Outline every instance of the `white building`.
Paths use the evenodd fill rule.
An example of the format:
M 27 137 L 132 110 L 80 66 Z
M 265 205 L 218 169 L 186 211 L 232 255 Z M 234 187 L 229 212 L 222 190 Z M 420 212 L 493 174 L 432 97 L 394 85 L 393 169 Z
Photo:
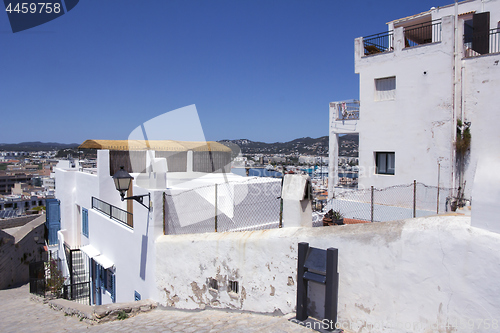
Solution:
M 359 188 L 382 188 L 416 181 L 429 185 L 439 186 L 453 189 L 464 188 L 466 198 L 471 196 L 476 168 L 483 154 L 493 155 L 499 147 L 500 137 L 495 125 L 500 117 L 497 111 L 500 100 L 498 93 L 500 74 L 500 1 L 469 0 L 388 22 L 388 32 L 355 39 L 355 72 L 360 75 L 360 101 L 330 102 L 330 196 L 332 196 L 337 179 L 337 172 L 332 172 L 338 164 L 338 135 L 348 133 L 359 133 Z M 460 123 L 470 125 L 471 145 L 464 157 L 454 148 L 457 137 L 457 128 Z M 449 195 L 458 195 L 455 190 Z
M 155 267 L 158 260 L 177 255 L 173 253 L 157 253 L 157 243 L 163 235 L 204 232 L 247 230 L 277 228 L 280 222 L 280 206 L 281 180 L 238 176 L 227 172 L 230 168 L 231 150 L 224 145 L 214 142 L 148 141 L 148 150 L 145 143 L 121 141 L 87 141 L 79 147 L 98 149 L 96 169 L 79 168 L 78 161 L 62 163 L 55 167 L 56 201 L 48 203 L 47 214 L 48 239 L 53 251 L 58 250 L 66 283 L 76 285 L 80 282 L 90 281 L 91 304 L 102 304 L 146 299 L 161 300 L 160 293 L 174 282 L 164 278 L 164 274 Z M 123 166 L 134 178 L 126 197 L 147 195 L 138 200 L 121 200 L 112 177 Z M 310 221 L 312 213 L 310 208 L 303 210 Z

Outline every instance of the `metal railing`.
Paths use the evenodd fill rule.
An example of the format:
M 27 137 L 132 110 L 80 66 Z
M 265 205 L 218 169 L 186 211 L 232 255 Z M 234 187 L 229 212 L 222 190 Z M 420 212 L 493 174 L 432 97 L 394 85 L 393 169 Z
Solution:
M 332 107 L 336 108 L 336 119 L 337 121 L 346 120 L 358 120 L 359 118 L 359 110 L 360 102 L 357 100 L 352 100 L 348 101 L 332 103 L 331 102 Z
M 164 234 L 181 234 L 234 231 L 245 231 L 277 228 L 281 227 L 282 212 L 281 197 L 281 180 L 275 179 L 256 178 L 240 182 L 229 182 L 201 187 L 175 194 L 164 193 Z
M 109 217 L 111 219 L 115 220 L 124 224 L 132 228 L 133 228 L 133 214 L 114 206 L 92 196 L 92 208 L 97 210 Z
M 470 57 L 479 56 L 484 54 L 499 53 L 500 51 L 500 27 L 495 29 L 491 29 L 488 33 L 476 34 L 472 34 L 464 35 L 464 55 L 466 58 Z
M 390 31 L 384 32 L 363 37 L 364 51 L 364 56 L 371 55 L 391 51 L 395 48 L 393 47 L 394 43 L 394 35 L 392 30 Z
M 405 48 L 413 47 L 415 46 L 427 44 L 436 43 L 441 41 L 442 33 L 442 28 L 441 19 L 439 19 L 431 22 L 423 23 L 406 27 L 404 27 L 404 32 Z
M 334 198 L 328 201 L 323 211 L 332 210 L 339 213 L 345 219 L 350 220 L 349 223 L 375 222 L 384 222 L 433 215 L 453 210 L 454 200 L 452 194 L 456 189 L 425 185 L 415 181 L 414 183 L 394 186 L 381 189 L 377 189 L 373 187 L 366 189 L 348 190 L 334 195 Z M 465 199 L 458 204 L 461 206 L 468 202 L 470 203 L 470 199 Z
M 89 280 L 84 282 L 75 283 L 71 284 L 63 285 L 62 296 L 63 299 L 74 301 L 81 304 L 90 305 L 91 303 L 91 284 Z

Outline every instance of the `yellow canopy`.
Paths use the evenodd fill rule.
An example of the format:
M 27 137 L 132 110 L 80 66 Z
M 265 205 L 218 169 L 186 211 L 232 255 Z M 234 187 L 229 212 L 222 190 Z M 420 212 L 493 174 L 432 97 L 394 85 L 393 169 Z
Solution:
M 167 151 L 208 151 L 231 152 L 231 149 L 224 145 L 214 141 L 200 142 L 165 140 L 148 140 L 150 141 L 142 140 L 87 140 L 78 147 L 81 149 L 103 149 L 119 151 L 137 151 L 144 150 Z

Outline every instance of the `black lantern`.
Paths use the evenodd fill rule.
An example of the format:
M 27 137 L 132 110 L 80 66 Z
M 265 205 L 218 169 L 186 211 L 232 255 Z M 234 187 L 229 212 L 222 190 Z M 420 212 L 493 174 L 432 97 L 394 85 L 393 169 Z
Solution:
M 122 201 L 127 200 L 135 200 L 149 210 L 150 210 L 150 194 L 127 197 L 125 199 L 125 192 L 129 189 L 131 181 L 133 178 L 124 168 L 122 165 L 120 168 L 112 177 L 114 181 L 116 189 L 120 192 L 121 199 Z M 143 202 L 143 198 L 147 196 L 148 198 L 148 207 Z

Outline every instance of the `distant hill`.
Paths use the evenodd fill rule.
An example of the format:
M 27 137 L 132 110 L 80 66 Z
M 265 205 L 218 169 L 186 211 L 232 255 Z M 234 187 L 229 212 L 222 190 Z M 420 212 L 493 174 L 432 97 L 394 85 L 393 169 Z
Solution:
M 273 143 L 255 142 L 247 139 L 229 140 L 221 140 L 220 143 L 228 145 L 228 146 L 235 145 L 239 146 L 243 154 L 277 154 L 292 155 L 290 154 L 306 155 L 327 156 L 329 149 L 329 136 L 324 136 L 314 139 L 315 138 L 306 137 L 297 139 L 287 142 L 277 142 Z M 358 142 L 358 135 L 349 134 L 339 137 L 340 156 L 357 156 Z
M 246 139 L 228 140 L 220 140 L 219 142 L 228 146 L 233 149 L 236 154 L 239 146 L 243 154 L 264 154 L 305 155 L 328 156 L 329 146 L 329 136 L 325 136 L 316 138 L 305 137 L 286 142 L 277 142 L 273 143 L 257 142 Z M 76 143 L 66 144 L 51 142 L 46 143 L 40 142 L 25 142 L 16 144 L 0 144 L 0 151 L 47 151 L 54 150 L 75 149 L 80 145 Z M 339 137 L 339 156 L 358 156 L 358 134 L 348 134 Z M 61 152 L 65 155 L 69 152 Z
M 12 144 L 0 143 L 0 151 L 50 151 L 71 148 L 75 148 L 80 145 L 75 143 L 67 144 L 63 144 L 59 143 L 51 142 L 46 143 L 37 141 L 38 142 L 24 142 L 16 144 Z

